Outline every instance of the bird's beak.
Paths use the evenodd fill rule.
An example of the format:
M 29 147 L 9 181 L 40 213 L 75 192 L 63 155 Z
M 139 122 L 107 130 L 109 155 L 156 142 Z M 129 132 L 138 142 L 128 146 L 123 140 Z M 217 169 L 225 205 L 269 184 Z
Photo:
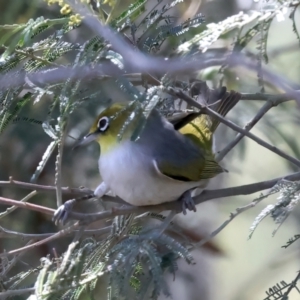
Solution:
M 90 133 L 85 136 L 81 139 L 76 142 L 73 147 L 73 150 L 78 147 L 81 146 L 85 145 L 93 141 L 97 138 L 97 133 L 92 133 L 94 132 Z

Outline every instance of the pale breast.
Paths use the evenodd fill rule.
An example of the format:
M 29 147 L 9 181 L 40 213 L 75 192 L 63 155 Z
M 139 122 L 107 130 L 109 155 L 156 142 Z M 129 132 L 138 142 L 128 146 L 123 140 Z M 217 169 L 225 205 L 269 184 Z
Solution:
M 138 206 L 147 205 L 153 205 L 176 200 L 186 191 L 194 187 L 199 186 L 199 183 L 193 182 L 184 182 L 172 179 L 160 173 L 155 169 L 153 159 L 147 155 L 137 143 L 125 141 L 109 153 L 101 154 L 99 161 L 99 169 L 103 180 L 110 188 L 112 192 L 130 204 Z

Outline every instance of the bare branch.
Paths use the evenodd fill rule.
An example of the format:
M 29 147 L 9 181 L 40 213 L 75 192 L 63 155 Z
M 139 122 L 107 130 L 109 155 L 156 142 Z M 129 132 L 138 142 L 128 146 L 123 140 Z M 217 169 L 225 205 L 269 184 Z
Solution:
M 0 181 L 0 187 L 18 187 L 24 189 L 35 190 L 39 192 L 55 192 L 57 187 L 53 186 L 48 186 L 36 184 L 25 182 L 13 180 L 12 176 L 11 178 L 10 176 L 9 181 Z M 61 191 L 62 191 L 63 194 L 70 196 L 76 196 L 83 195 L 81 196 L 93 194 L 93 191 L 89 189 L 83 188 L 76 188 L 62 187 Z
M 280 104 L 281 103 L 286 102 L 292 100 L 291 96 L 287 94 L 283 95 L 274 95 L 256 94 L 257 98 L 259 99 L 263 98 L 268 101 L 261 107 L 261 108 L 252 120 L 251 119 L 243 129 L 247 131 L 251 131 L 249 130 L 254 127 L 257 123 L 271 108 L 276 106 Z M 238 143 L 245 135 L 246 134 L 240 133 L 239 133 L 232 142 L 231 142 L 216 156 L 216 160 L 219 162 L 220 161 L 227 155 L 229 151 L 235 147 Z M 249 94 L 247 95 L 243 94 L 244 98 L 250 97 L 250 99 L 253 99 L 253 95 Z
M 75 229 L 76 229 L 81 226 L 80 225 L 79 222 L 76 222 L 76 223 L 70 226 L 65 229 L 63 229 L 53 235 L 42 240 L 26 246 L 13 250 L 4 253 L 0 253 L 0 258 L 3 257 L 5 257 L 9 255 L 14 255 L 20 253 L 29 249 L 32 249 L 59 238 L 61 238 L 69 234 Z
M 17 206 L 13 206 L 11 207 L 6 209 L 6 211 L 2 213 L 0 213 L 0 219 L 6 216 L 12 212 L 17 209 Z M 22 199 L 21 198 L 20 202 L 26 202 L 32 198 L 33 196 L 37 194 L 37 192 L 35 191 L 33 191 L 30 193 Z
M 295 279 L 292 281 L 287 290 L 284 294 L 282 298 L 282 300 L 288 300 L 289 296 L 288 296 L 294 287 L 295 288 L 296 288 L 297 283 L 300 279 L 300 271 L 298 271 L 298 273 Z M 299 293 L 299 289 L 297 287 L 297 289 Z
M 264 199 L 262 198 L 257 200 L 255 200 L 244 206 L 236 208 L 236 211 L 230 214 L 230 217 L 215 230 L 207 237 L 203 239 L 195 245 L 196 249 L 198 247 L 200 247 L 206 243 L 214 237 L 220 232 L 236 217 L 243 212 L 255 206 L 261 201 Z
M 57 233 L 53 232 L 54 233 L 35 234 L 30 234 L 13 231 L 2 227 L 0 227 L 0 239 L 3 238 L 18 238 L 24 240 L 30 239 L 41 240 L 45 238 L 47 238 Z M 86 236 L 99 236 L 110 232 L 111 230 L 111 226 L 108 226 L 103 228 L 97 229 L 86 229 L 83 234 Z M 69 235 L 74 233 L 70 232 Z M 74 230 L 75 233 L 78 230 Z
M 34 292 L 35 290 L 35 289 L 33 286 L 32 288 L 28 288 L 12 290 L 8 290 L 4 292 L 0 292 L 0 299 L 5 299 L 6 297 L 17 296 L 17 295 L 21 295 Z
M 266 101 L 270 101 L 274 103 L 273 107 L 274 106 L 277 106 L 278 104 L 292 100 L 294 100 L 294 96 L 291 94 L 287 93 L 277 94 L 257 93 L 241 93 L 241 100 L 247 100 Z M 294 91 L 300 93 L 300 90 L 296 90 Z
M 20 259 L 29 249 L 27 249 L 27 250 L 14 256 L 12 260 L 10 260 L 8 264 L 3 268 L 2 269 L 0 276 L 3 278 L 4 278 L 8 275 L 6 275 L 15 265 Z M 35 239 L 30 239 L 26 245 L 27 246 L 32 245 L 35 241 Z M 1 296 L 1 292 L 0 294 Z M 2 299 L 1 297 L 0 299 Z
M 207 201 L 213 199 L 236 196 L 241 195 L 247 195 L 255 193 L 264 190 L 269 189 L 276 185 L 278 181 L 285 179 L 285 180 L 294 181 L 300 180 L 300 172 L 298 172 L 287 176 L 274 179 L 241 186 L 214 190 L 204 190 L 201 194 L 194 198 L 195 204 L 199 204 Z M 159 212 L 167 210 L 174 210 L 181 213 L 182 209 L 181 203 L 177 201 L 173 202 L 165 203 L 159 205 L 147 206 L 143 206 L 139 207 L 133 206 L 127 204 L 121 207 L 114 207 L 109 210 L 97 213 L 87 214 L 72 212 L 70 212 L 70 217 L 79 220 L 83 223 L 90 223 L 99 220 L 111 218 L 118 215 L 124 215 L 132 213 L 142 213 L 148 211 L 152 211 Z M 103 196 L 104 201 L 108 201 L 113 197 L 107 196 Z
M 98 220 L 110 218 L 119 215 L 124 215 L 132 213 L 141 213 L 149 211 L 156 211 L 158 212 L 166 210 L 174 210 L 178 212 L 182 211 L 182 207 L 180 203 L 176 201 L 157 205 L 136 207 L 138 206 L 132 206 L 126 203 L 120 198 L 106 195 L 103 198 L 104 201 L 113 201 L 117 198 L 117 201 L 125 204 L 121 207 L 114 207 L 109 210 L 97 213 L 89 214 L 70 212 L 70 217 L 85 222 L 90 223 Z M 278 181 L 285 179 L 285 180 L 294 181 L 300 180 L 300 171 L 292 174 L 274 179 L 241 186 L 212 190 L 205 190 L 199 195 L 194 198 L 195 204 L 199 204 L 207 201 L 213 199 L 242 195 L 246 195 L 272 188 Z M 19 201 L 0 197 L 0 203 L 11 205 L 16 205 L 16 206 L 52 215 L 54 214 L 55 210 L 29 203 L 23 203 Z M 51 189 L 47 185 L 47 190 L 55 191 L 55 186 Z M 29 186 L 24 185 L 26 189 Z M 79 193 L 80 189 L 78 189 Z
M 7 198 L 1 197 L 0 198 L 0 203 L 2 204 L 14 206 L 23 208 L 39 212 L 50 215 L 53 215 L 55 211 L 54 209 L 47 208 L 47 207 L 34 204 L 30 203 L 23 202 Z

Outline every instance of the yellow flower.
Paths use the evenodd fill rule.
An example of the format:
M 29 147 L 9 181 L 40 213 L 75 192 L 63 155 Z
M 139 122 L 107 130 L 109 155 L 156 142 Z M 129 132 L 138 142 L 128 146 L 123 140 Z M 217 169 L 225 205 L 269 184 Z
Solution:
M 70 13 L 71 11 L 71 7 L 67 4 L 66 4 L 61 8 L 60 12 L 62 15 L 66 15 Z
M 50 7 L 50 5 L 60 2 L 59 1 L 59 0 L 46 0 L 46 1 Z
M 75 15 L 70 16 L 69 20 L 69 24 L 70 26 L 75 25 L 79 25 L 81 22 L 82 18 L 79 14 L 75 14 Z

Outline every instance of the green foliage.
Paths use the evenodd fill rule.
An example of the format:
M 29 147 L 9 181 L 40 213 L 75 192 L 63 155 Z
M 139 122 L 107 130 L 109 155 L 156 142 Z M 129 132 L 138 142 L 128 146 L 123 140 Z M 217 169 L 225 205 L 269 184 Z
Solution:
M 266 217 L 270 215 L 276 224 L 278 224 L 276 228 L 273 232 L 274 236 L 279 228 L 290 214 L 295 208 L 298 204 L 300 200 L 300 182 L 293 182 L 282 180 L 275 185 L 268 194 L 262 196 L 258 199 L 260 200 L 271 195 L 275 193 L 279 193 L 278 200 L 276 204 L 271 204 L 261 211 L 261 212 L 256 218 L 251 226 L 250 231 L 249 238 L 251 238 L 255 230 L 261 221 Z
M 120 28 L 124 29 L 127 25 L 128 23 L 131 24 L 137 17 L 141 15 L 141 13 L 145 11 L 144 5 L 146 4 L 147 0 L 137 0 L 137 1 L 129 5 L 127 9 L 123 12 L 115 19 L 112 21 L 110 25 L 115 28 Z
M 296 11 L 298 7 L 298 5 L 295 5 L 294 9 L 293 10 L 290 15 L 290 19 L 291 19 L 293 23 L 292 24 L 293 28 L 293 32 L 294 32 L 299 42 L 300 42 L 300 36 L 296 25 L 295 16 Z
M 297 235 L 294 235 L 294 237 L 290 238 L 285 245 L 282 246 L 282 248 L 287 248 L 299 239 L 300 239 L 300 235 L 299 234 L 295 234 Z
M 149 298 L 156 299 L 161 292 L 169 297 L 169 291 L 164 279 L 163 273 L 166 268 L 173 273 L 176 269 L 176 260 L 180 257 L 184 258 L 189 263 L 193 263 L 193 259 L 189 253 L 188 249 L 169 236 L 160 232 L 160 227 L 148 230 L 144 229 L 137 235 L 131 235 L 125 238 L 115 246 L 112 249 L 108 255 L 112 262 L 110 266 L 111 271 L 110 280 L 110 284 L 112 292 L 111 299 L 126 299 L 133 291 L 128 291 L 132 287 L 135 291 L 140 299 Z
M 53 153 L 57 150 L 56 165 L 56 180 L 57 198 L 61 198 L 61 163 L 64 143 L 71 116 L 86 104 L 97 101 L 98 106 L 105 106 L 111 99 L 102 86 L 112 83 L 121 94 L 133 101 L 124 109 L 128 109 L 137 102 L 141 104 L 137 106 L 134 116 L 125 121 L 117 137 L 120 141 L 126 128 L 135 118 L 139 118 L 137 127 L 132 136 L 132 140 L 137 140 L 153 108 L 159 108 L 164 115 L 172 115 L 176 109 L 181 110 L 181 104 L 175 106 L 176 99 L 165 92 L 167 87 L 179 87 L 188 92 L 190 83 L 167 73 L 159 79 L 159 84 L 153 84 L 146 74 L 128 74 L 124 58 L 110 45 L 98 35 L 85 37 L 80 42 L 72 40 L 70 33 L 80 31 L 82 25 L 70 25 L 68 17 L 56 19 L 46 19 L 40 17 L 21 25 L 4 25 L 0 29 L 6 32 L 0 41 L 5 49 L 0 59 L 0 73 L 4 79 L 0 81 L 0 135 L 11 122 L 26 121 L 40 126 L 51 139 L 32 177 L 32 182 L 37 180 Z M 169 295 L 169 290 L 164 278 L 165 271 L 175 274 L 178 268 L 177 261 L 181 257 L 189 264 L 193 263 L 188 243 L 177 240 L 162 231 L 159 226 L 148 227 L 138 223 L 135 215 L 115 217 L 111 223 L 112 231 L 102 239 L 86 239 L 79 243 L 76 238 L 61 257 L 53 259 L 46 257 L 42 258 L 40 266 L 18 274 L 3 282 L 7 289 L 21 288 L 28 276 L 33 276 L 32 284 L 38 299 L 79 299 L 85 293 L 93 300 L 93 293 L 98 283 L 108 277 L 108 298 L 113 299 L 123 299 L 125 295 L 132 295 L 138 299 L 157 299 L 160 294 Z M 138 50 L 154 55 L 167 43 L 177 44 L 167 57 L 196 57 L 206 51 L 215 41 L 227 35 L 237 36 L 231 51 L 242 51 L 255 37 L 259 37 L 258 46 L 259 64 L 268 63 L 267 40 L 271 22 L 291 1 L 286 1 L 270 12 L 262 11 L 248 15 L 241 13 L 218 23 L 203 25 L 204 19 L 201 13 L 178 24 L 172 14 L 172 9 L 183 1 L 177 0 L 165 5 L 158 2 L 151 11 L 146 11 L 147 0 L 138 0 L 110 22 L 109 14 L 100 6 L 98 11 L 93 12 L 106 21 Z M 269 215 L 280 225 L 299 202 L 299 183 L 281 182 L 264 197 L 280 192 L 277 204 L 266 207 L 256 219 L 251 228 L 251 235 L 262 219 Z M 22 109 L 27 106 L 37 106 L 42 102 L 48 100 L 48 117 L 43 121 L 21 116 Z M 62 80 L 44 80 L 50 73 L 56 71 L 69 75 Z M 101 71 L 108 66 L 117 74 L 114 78 Z M 147 215 L 157 220 L 164 221 L 162 215 Z M 31 91 L 22 95 L 25 88 Z M 294 22 L 293 27 L 299 38 Z M 81 71 L 87 76 L 79 76 Z M 219 70 L 226 70 L 226 65 Z M 262 83 L 262 76 L 257 75 Z
M 288 283 L 287 283 L 284 281 L 282 281 L 273 286 L 267 291 L 266 290 L 267 297 L 263 299 L 265 300 L 288 300 L 290 292 L 294 289 L 300 294 L 300 291 L 296 285 L 299 280 L 299 273 L 300 275 L 299 271 L 296 277 L 292 282 Z

